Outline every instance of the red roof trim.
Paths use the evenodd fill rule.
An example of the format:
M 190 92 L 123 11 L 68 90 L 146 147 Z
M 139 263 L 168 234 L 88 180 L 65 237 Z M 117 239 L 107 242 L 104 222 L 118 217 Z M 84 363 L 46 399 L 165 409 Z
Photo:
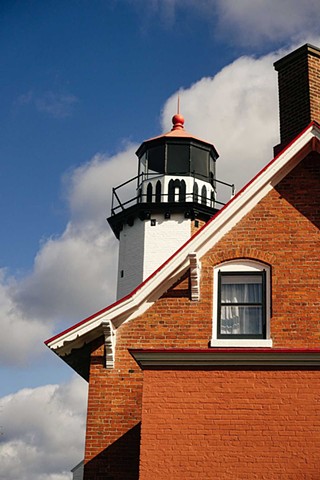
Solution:
M 298 135 L 264 167 L 232 198 L 205 224 L 189 239 L 180 247 L 159 267 L 130 293 L 108 306 L 95 313 L 72 326 L 48 339 L 44 342 L 46 345 L 86 323 L 98 316 L 108 311 L 128 299 L 133 297 L 136 293 L 139 290 L 155 276 L 160 271 L 183 249 L 206 228 L 233 202 L 265 171 L 287 150 L 312 126 L 315 126 L 320 129 L 320 124 L 315 121 L 313 121 Z

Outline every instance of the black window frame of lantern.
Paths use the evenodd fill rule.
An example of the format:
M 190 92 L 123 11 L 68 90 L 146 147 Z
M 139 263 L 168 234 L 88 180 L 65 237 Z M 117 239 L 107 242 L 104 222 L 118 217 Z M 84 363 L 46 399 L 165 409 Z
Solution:
M 139 158 L 139 164 L 138 175 L 144 174 L 165 174 L 170 175 L 177 174 L 190 175 L 206 181 L 215 177 L 215 160 L 211 153 L 210 149 L 196 143 L 184 141 L 175 142 L 171 142 L 156 144 L 148 147 Z

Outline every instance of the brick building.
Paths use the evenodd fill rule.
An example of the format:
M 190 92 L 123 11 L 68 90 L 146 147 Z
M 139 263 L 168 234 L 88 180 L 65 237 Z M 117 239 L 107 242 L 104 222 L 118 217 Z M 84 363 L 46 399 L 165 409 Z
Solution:
M 84 479 L 88 480 L 211 479 L 319 479 L 320 445 L 320 401 L 317 383 L 320 379 L 320 255 L 320 109 L 320 49 L 305 45 L 274 64 L 279 76 L 281 143 L 275 149 L 276 157 L 221 209 L 216 206 L 214 165 L 218 155 L 213 146 L 184 132 L 181 116 L 174 117 L 173 131 L 144 143 L 138 151 L 139 164 L 144 165 L 144 154 L 159 161 L 159 146 L 166 156 L 165 167 L 156 171 L 159 180 L 141 184 L 139 203 L 115 213 L 109 222 L 119 239 L 125 261 L 120 259 L 117 302 L 47 341 L 48 346 L 89 382 Z M 140 264 L 154 235 L 165 221 L 181 225 L 184 232 L 178 243 L 169 245 L 169 259 L 154 264 L 151 275 Z M 202 177 L 184 171 L 185 177 L 196 177 L 197 188 L 188 199 L 188 178 L 185 191 L 177 163 L 169 164 L 181 149 L 188 152 L 187 164 L 202 165 Z M 126 269 L 131 260 L 128 245 L 131 234 L 134 242 L 145 242 L 140 259 Z M 171 145 L 179 149 L 170 157 Z M 179 236 L 178 228 L 173 236 Z

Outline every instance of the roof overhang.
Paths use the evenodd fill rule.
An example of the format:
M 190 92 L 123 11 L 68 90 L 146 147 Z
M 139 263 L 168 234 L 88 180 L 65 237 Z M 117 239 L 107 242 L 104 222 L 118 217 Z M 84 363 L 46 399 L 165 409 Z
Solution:
M 129 351 L 142 370 L 159 369 L 203 369 L 249 367 L 315 367 L 320 368 L 320 349 L 305 350 L 299 349 L 242 349 L 221 348 L 217 349 L 194 350 L 194 349 L 159 350 L 151 349 L 131 349 Z

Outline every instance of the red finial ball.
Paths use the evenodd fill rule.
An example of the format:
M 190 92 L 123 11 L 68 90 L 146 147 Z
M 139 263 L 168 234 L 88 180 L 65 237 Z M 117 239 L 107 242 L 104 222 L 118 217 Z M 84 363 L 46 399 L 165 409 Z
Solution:
M 180 114 L 176 114 L 172 117 L 172 121 L 173 125 L 172 130 L 181 129 L 185 128 L 184 127 L 184 117 Z

